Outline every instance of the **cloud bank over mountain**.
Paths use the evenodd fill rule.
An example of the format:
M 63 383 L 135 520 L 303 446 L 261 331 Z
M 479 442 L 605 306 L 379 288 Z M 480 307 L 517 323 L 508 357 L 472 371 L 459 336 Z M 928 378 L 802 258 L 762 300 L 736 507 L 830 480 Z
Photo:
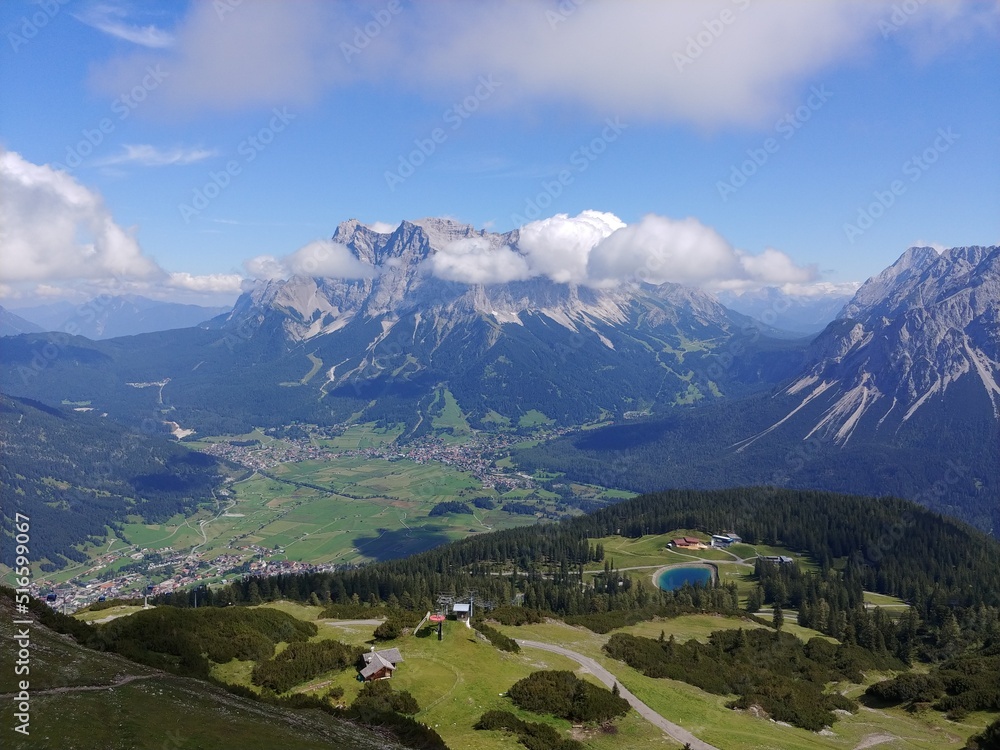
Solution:
M 574 218 L 562 213 L 521 227 L 516 250 L 506 246 L 497 248 L 484 239 L 463 239 L 449 244 L 429 259 L 433 274 L 443 279 L 479 284 L 500 283 L 542 276 L 555 282 L 607 287 L 629 282 L 678 283 L 713 289 L 742 289 L 789 284 L 804 284 L 816 280 L 816 269 L 797 265 L 787 254 L 769 247 L 757 256 L 735 248 L 713 229 L 692 218 L 679 220 L 650 214 L 634 225 L 627 225 L 614 215 L 588 209 Z
M 497 284 L 540 277 L 556 282 L 601 287 L 639 281 L 657 284 L 671 282 L 713 289 L 742 289 L 785 284 L 807 284 L 816 280 L 816 270 L 797 265 L 788 255 L 771 247 L 755 255 L 734 247 L 714 229 L 691 217 L 680 220 L 652 214 L 629 226 L 612 213 L 588 210 L 572 217 L 563 213 L 527 224 L 511 235 L 483 234 L 434 244 L 426 262 L 427 272 L 441 279 L 468 284 Z M 5 199 L 0 208 L 0 235 L 7 254 L 0 275 L 5 295 L 18 285 L 54 284 L 81 281 L 127 293 L 176 290 L 200 294 L 236 293 L 251 279 L 266 280 L 296 276 L 360 279 L 375 277 L 381 269 L 357 257 L 344 245 L 321 238 L 283 256 L 264 254 L 243 261 L 244 272 L 197 275 L 182 271 L 169 272 L 143 252 L 134 231 L 118 226 L 99 195 L 66 173 L 45 165 L 33 165 L 15 152 L 0 153 L 0 183 Z M 394 231 L 389 225 L 379 224 L 379 233 Z M 505 235 L 517 238 L 503 245 Z

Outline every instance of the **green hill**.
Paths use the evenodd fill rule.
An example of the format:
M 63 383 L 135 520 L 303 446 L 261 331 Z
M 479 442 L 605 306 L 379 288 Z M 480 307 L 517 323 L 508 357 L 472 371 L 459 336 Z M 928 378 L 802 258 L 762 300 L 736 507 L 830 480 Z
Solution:
M 243 698 L 207 682 L 168 674 L 127 660 L 115 654 L 88 649 L 38 623 L 31 627 L 30 724 L 27 738 L 13 731 L 15 720 L 14 650 L 7 648 L 0 650 L 0 692 L 5 700 L 0 708 L 0 719 L 5 731 L 4 748 L 32 750 L 36 748 L 150 750 L 208 748 L 215 750 L 316 750 L 333 747 L 349 750 L 403 750 L 403 746 L 372 730 L 360 728 L 323 712 L 285 709 Z M 8 589 L 0 597 L 0 636 L 7 644 L 14 635 L 14 610 Z
M 159 434 L 131 430 L 91 412 L 52 407 L 39 403 L 0 394 L 0 441 L 4 455 L 0 470 L 0 482 L 6 491 L 2 508 L 2 539 L 12 539 L 15 513 L 30 517 L 32 562 L 48 560 L 48 567 L 65 564 L 67 558 L 78 562 L 87 559 L 80 545 L 101 540 L 130 515 L 140 515 L 152 523 L 195 509 L 199 504 L 212 501 L 213 491 L 221 485 L 226 469 L 217 459 L 188 449 Z M 14 555 L 14 544 L 4 543 L 0 562 L 11 567 Z

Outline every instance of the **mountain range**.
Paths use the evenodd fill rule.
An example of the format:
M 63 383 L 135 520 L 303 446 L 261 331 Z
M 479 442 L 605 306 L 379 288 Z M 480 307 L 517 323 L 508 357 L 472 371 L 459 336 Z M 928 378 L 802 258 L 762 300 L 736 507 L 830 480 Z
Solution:
M 286 424 L 293 419 L 324 424 L 353 419 L 406 423 L 411 436 L 427 429 L 442 393 L 449 390 L 473 427 L 489 429 L 518 422 L 530 414 L 566 425 L 638 415 L 767 388 L 791 376 L 800 364 L 805 345 L 728 309 L 706 292 L 675 284 L 635 284 L 599 289 L 540 278 L 485 285 L 444 280 L 430 271 L 435 256 L 454 241 L 473 240 L 494 247 L 517 246 L 517 233 L 493 234 L 443 219 L 427 219 L 381 234 L 353 220 L 340 225 L 332 239 L 357 265 L 380 270 L 351 280 L 304 276 L 263 281 L 240 297 L 233 309 L 196 329 L 174 330 L 102 343 L 62 335 L 57 356 L 44 358 L 45 337 L 8 339 L 0 342 L 5 364 L 0 383 L 8 393 L 46 400 L 92 401 L 111 416 L 135 423 L 144 419 L 175 422 L 201 433 L 242 432 L 254 425 Z M 736 347 L 742 356 L 728 367 L 716 367 L 716 355 Z
M 760 289 L 745 291 L 739 294 L 724 291 L 717 294 L 718 299 L 728 308 L 779 329 L 802 335 L 819 333 L 839 315 L 845 304 L 851 300 L 852 295 L 833 289 L 826 293 L 809 295 L 786 292 L 776 287 L 765 287 Z
M 34 323 L 0 306 L 0 336 L 10 336 L 25 333 L 41 332 L 43 329 Z
M 16 315 L 33 327 L 23 331 L 0 328 L 0 335 L 13 335 L 17 333 L 33 331 L 62 331 L 98 340 L 195 326 L 226 311 L 224 307 L 208 307 L 155 300 L 137 295 L 103 295 L 76 306 L 65 301 L 17 309 Z M 0 324 L 6 323 L 6 317 L 2 317 Z M 11 315 L 10 311 L 4 311 L 4 315 Z
M 910 248 L 893 265 L 864 284 L 835 320 L 810 343 L 799 372 L 774 391 L 623 427 L 611 427 L 564 439 L 522 455 L 525 465 L 568 471 L 571 475 L 638 488 L 670 486 L 716 487 L 737 484 L 765 484 L 901 495 L 993 531 L 1000 527 L 1000 416 L 997 384 L 1000 379 L 1000 247 L 958 247 L 940 253 L 930 248 Z
M 85 402 L 121 422 L 203 434 L 242 433 L 254 426 L 365 421 L 404 424 L 403 440 L 426 433 L 447 403 L 454 402 L 474 430 L 516 429 L 547 420 L 564 427 L 613 420 L 620 425 L 581 433 L 522 454 L 526 466 L 555 468 L 602 483 L 635 489 L 763 483 L 912 497 L 989 529 L 996 528 L 1000 383 L 998 247 L 910 248 L 890 267 L 864 284 L 818 336 L 796 338 L 726 307 L 710 293 L 676 284 L 623 283 L 609 288 L 563 283 L 542 277 L 487 284 L 455 282 L 435 272 L 439 259 L 459 242 L 491 254 L 518 247 L 519 233 L 495 234 L 445 219 L 423 219 L 381 233 L 353 220 L 341 224 L 322 253 L 338 252 L 349 279 L 300 274 L 258 282 L 232 308 L 197 327 L 98 342 L 66 335 L 30 334 L 0 339 L 0 390 L 45 402 Z M 330 261 L 317 255 L 314 268 Z M 759 299 L 779 299 L 772 290 Z

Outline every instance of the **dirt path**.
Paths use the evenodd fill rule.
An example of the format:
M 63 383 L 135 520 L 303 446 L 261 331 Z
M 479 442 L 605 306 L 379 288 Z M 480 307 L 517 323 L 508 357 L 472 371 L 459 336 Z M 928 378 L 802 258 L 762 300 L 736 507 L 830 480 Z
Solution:
M 560 646 L 534 641 L 517 639 L 517 643 L 523 647 L 540 649 L 565 656 L 575 661 L 610 688 L 617 682 L 621 697 L 627 700 L 640 715 L 675 740 L 682 744 L 689 743 L 692 750 L 719 750 L 713 746 L 699 739 L 682 727 L 669 721 L 641 701 L 618 681 L 615 676 L 599 664 L 596 660 Z
M 863 737 L 859 743 L 855 746 L 853 750 L 864 750 L 882 744 L 895 741 L 901 738 L 890 734 L 881 733 L 879 734 L 870 734 Z
M 141 680 L 152 679 L 163 675 L 127 675 L 112 683 L 104 685 L 80 686 L 70 686 L 47 689 L 36 690 L 32 690 L 31 696 L 44 695 L 78 692 L 87 692 L 113 689 L 135 681 Z M 0 699 L 6 699 L 14 697 L 17 693 L 0 694 Z

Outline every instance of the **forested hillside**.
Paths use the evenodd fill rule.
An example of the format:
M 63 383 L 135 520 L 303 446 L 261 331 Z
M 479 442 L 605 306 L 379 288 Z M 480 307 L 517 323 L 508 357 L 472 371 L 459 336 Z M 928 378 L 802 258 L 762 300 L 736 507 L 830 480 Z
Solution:
M 585 577 L 583 566 L 603 558 L 603 550 L 590 540 L 616 534 L 632 538 L 679 529 L 736 530 L 747 543 L 782 546 L 807 555 L 816 562 L 816 572 L 760 567 L 751 612 L 764 604 L 798 608 L 804 623 L 832 636 L 902 660 L 933 659 L 1000 638 L 1000 543 L 980 532 L 902 500 L 855 497 L 828 493 L 750 488 L 711 492 L 675 491 L 649 494 L 559 523 L 484 534 L 404 559 L 335 572 L 244 579 L 219 590 L 199 590 L 199 601 L 223 605 L 281 598 L 350 604 L 389 604 L 415 610 L 430 609 L 441 592 L 474 592 L 484 607 L 504 608 L 513 601 L 524 605 L 516 611 L 543 610 L 602 631 L 660 614 L 697 609 L 734 613 L 740 605 L 734 585 L 660 592 L 640 584 L 606 558 L 604 572 Z M 864 590 L 895 596 L 912 603 L 911 614 L 899 622 L 865 606 Z M 195 592 L 186 597 L 161 598 L 161 602 L 187 606 Z
M 767 394 L 690 409 L 679 409 L 666 416 L 581 432 L 522 450 L 514 458 L 525 471 L 559 471 L 572 479 L 647 493 L 667 486 L 706 489 L 755 484 L 870 495 L 896 495 L 968 522 L 989 533 L 1000 527 L 1000 508 L 996 494 L 1000 484 L 1000 454 L 997 450 L 997 423 L 987 409 L 957 412 L 945 402 L 929 405 L 923 413 L 929 432 L 925 435 L 911 433 L 873 438 L 857 434 L 846 446 L 817 435 L 805 440 L 778 432 L 743 448 L 743 441 L 782 419 L 793 405 L 787 396 Z
M 0 394 L 0 449 L 3 453 L 0 478 L 5 493 L 2 508 L 3 535 L 10 538 L 16 512 L 31 517 L 32 558 L 62 565 L 66 558 L 79 561 L 87 558 L 74 546 L 102 538 L 131 514 L 140 515 L 153 524 L 212 500 L 214 490 L 221 485 L 225 469 L 215 458 L 188 449 L 162 436 L 130 430 L 97 414 L 56 408 Z M 2 563 L 12 564 L 14 545 L 4 543 Z

